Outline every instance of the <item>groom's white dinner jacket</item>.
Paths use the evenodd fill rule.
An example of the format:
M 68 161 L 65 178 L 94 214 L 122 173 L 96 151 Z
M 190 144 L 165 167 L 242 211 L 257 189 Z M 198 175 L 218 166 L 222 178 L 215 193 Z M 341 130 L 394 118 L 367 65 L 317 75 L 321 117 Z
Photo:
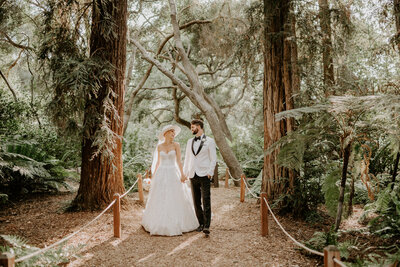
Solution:
M 194 142 L 194 138 L 189 139 L 187 143 L 184 162 L 183 171 L 185 175 L 189 178 L 193 178 L 196 173 L 199 177 L 208 175 L 213 176 L 216 163 L 216 146 L 215 141 L 211 138 L 203 134 L 198 141 Z

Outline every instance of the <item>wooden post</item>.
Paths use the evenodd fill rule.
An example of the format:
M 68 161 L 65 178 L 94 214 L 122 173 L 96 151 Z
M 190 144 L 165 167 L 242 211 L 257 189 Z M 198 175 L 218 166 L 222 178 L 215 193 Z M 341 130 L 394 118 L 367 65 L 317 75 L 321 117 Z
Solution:
M 268 223 L 268 208 L 264 200 L 264 197 L 266 201 L 267 199 L 267 193 L 264 192 L 260 194 L 260 202 L 261 224 L 261 235 L 264 236 L 268 235 L 269 234 Z
M 120 210 L 120 196 L 117 192 L 115 195 L 114 193 L 114 198 L 116 201 L 113 206 L 114 227 L 114 237 L 120 238 L 121 236 L 121 229 Z
M 219 186 L 219 181 L 218 168 L 218 164 L 217 162 L 214 170 L 213 181 L 213 183 L 214 187 L 218 188 Z
M 330 245 L 324 248 L 324 266 L 327 267 L 335 267 L 339 265 L 332 260 L 335 258 L 340 260 L 340 252 L 338 248 L 332 245 Z
M 143 185 L 142 175 L 140 174 L 138 174 L 138 188 L 139 198 L 140 202 L 144 203 Z
M 150 175 L 149 174 L 150 170 L 146 170 L 145 174 L 145 178 L 148 179 Z
M 225 188 L 229 188 L 229 170 L 230 169 L 226 168 L 225 183 Z
M 240 202 L 244 202 L 245 198 L 245 176 L 243 173 L 241 176 L 241 180 L 240 195 Z
M 7 267 L 15 267 L 15 256 L 12 254 L 8 252 L 7 252 L 0 254 L 0 266 Z

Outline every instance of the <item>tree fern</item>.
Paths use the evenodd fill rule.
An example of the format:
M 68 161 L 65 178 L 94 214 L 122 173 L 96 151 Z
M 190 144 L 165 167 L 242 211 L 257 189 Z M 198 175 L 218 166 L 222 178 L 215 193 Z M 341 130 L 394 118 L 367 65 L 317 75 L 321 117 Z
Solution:
M 329 214 L 334 217 L 336 214 L 337 205 L 339 196 L 339 188 L 337 184 L 337 183 L 340 179 L 340 170 L 339 168 L 335 168 L 325 177 L 323 186 L 322 187 L 323 190 L 325 195 L 325 204 Z

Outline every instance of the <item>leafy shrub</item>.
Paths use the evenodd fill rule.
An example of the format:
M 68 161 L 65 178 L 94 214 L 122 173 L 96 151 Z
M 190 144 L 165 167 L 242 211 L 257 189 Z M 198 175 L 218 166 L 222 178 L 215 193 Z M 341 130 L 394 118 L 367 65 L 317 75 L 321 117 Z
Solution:
M 70 189 L 68 185 L 64 181 L 66 177 L 70 176 L 70 173 L 61 166 L 61 161 L 49 156 L 38 148 L 35 143 L 23 142 L 18 142 L 14 143 L 7 143 L 0 147 L 0 191 L 15 194 L 25 193 L 30 192 L 34 193 L 39 192 L 53 192 L 58 191 L 60 186 Z
M 61 244 L 58 248 L 54 248 L 20 263 L 16 265 L 20 267 L 31 266 L 59 266 L 68 263 L 70 258 L 76 254 L 82 247 L 81 245 L 76 247 L 72 246 L 67 247 Z M 26 240 L 20 237 L 12 235 L 1 235 L 1 237 L 9 243 L 12 247 L 6 246 L 0 246 L 0 252 L 9 252 L 15 255 L 16 259 L 30 254 L 40 250 L 39 248 L 29 245 Z
M 379 215 L 372 219 L 369 223 L 370 230 L 375 234 L 385 237 L 385 238 L 398 237 L 400 236 L 400 186 L 396 184 L 392 190 L 392 184 L 389 184 L 385 189 L 380 192 L 376 201 L 372 203 L 365 206 L 364 211 L 363 217 L 365 218 L 370 212 L 374 212 Z

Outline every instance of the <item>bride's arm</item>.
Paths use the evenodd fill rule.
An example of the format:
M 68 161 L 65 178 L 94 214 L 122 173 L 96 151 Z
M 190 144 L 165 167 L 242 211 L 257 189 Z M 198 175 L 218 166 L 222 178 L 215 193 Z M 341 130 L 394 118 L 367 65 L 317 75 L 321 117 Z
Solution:
M 184 176 L 183 168 L 181 160 L 181 152 L 179 143 L 176 142 L 175 144 L 176 154 L 176 161 L 178 165 L 181 175 L 181 181 L 183 177 L 185 181 L 187 179 Z
M 152 174 L 153 176 L 156 172 L 159 166 L 160 162 L 160 149 L 158 145 L 157 148 L 157 161 L 155 169 L 153 174 Z

